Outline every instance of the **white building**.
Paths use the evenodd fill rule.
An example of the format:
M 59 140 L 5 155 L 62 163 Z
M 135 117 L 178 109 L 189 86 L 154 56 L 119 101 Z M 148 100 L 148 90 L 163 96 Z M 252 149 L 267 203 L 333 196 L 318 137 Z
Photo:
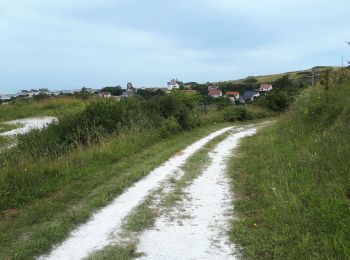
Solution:
M 110 98 L 112 96 L 110 92 L 99 92 L 98 96 L 99 94 L 99 97 L 106 98 Z
M 172 79 L 171 81 L 167 83 L 168 90 L 177 89 L 179 89 L 180 85 L 180 82 L 176 79 Z
M 272 84 L 268 83 L 269 84 L 261 84 L 260 89 L 259 87 L 259 92 L 267 92 L 272 90 L 273 89 Z

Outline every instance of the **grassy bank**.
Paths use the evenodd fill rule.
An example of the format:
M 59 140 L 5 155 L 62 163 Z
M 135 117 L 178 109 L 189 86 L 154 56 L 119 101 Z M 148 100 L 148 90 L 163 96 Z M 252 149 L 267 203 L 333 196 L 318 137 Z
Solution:
M 243 255 L 249 259 L 350 259 L 350 156 L 350 81 L 348 80 L 326 87 L 320 85 L 308 90 L 304 91 L 295 104 L 276 124 L 261 131 L 256 135 L 243 141 L 237 158 L 233 160 L 230 166 L 234 190 L 237 196 L 234 209 L 239 218 L 233 224 L 231 235 L 232 240 L 242 248 Z
M 38 116 L 61 116 L 67 113 L 72 113 L 76 112 L 81 111 L 85 108 L 87 101 L 82 100 L 74 97 L 57 97 L 55 98 L 50 98 L 42 100 L 17 100 L 10 102 L 7 104 L 0 104 L 0 122 L 29 117 Z
M 217 129 L 227 126 L 226 122 L 220 124 L 206 125 L 195 129 L 189 132 L 182 132 L 161 140 L 153 134 L 129 133 L 123 137 L 112 138 L 102 144 L 93 146 L 88 149 L 80 150 L 57 159 L 48 165 L 37 165 L 35 171 L 27 169 L 28 174 L 39 171 L 43 173 L 40 178 L 45 179 L 45 175 L 54 176 L 49 183 L 33 178 L 31 183 L 27 183 L 32 178 L 26 178 L 21 190 L 9 197 L 8 205 L 14 204 L 1 213 L 0 232 L 0 258 L 9 258 L 17 256 L 19 258 L 29 258 L 47 251 L 52 244 L 61 241 L 78 224 L 87 220 L 91 215 L 93 211 L 105 205 L 133 183 L 141 178 L 172 155 L 196 140 Z M 21 181 L 21 174 L 12 180 L 17 183 Z
M 1 136 L 0 137 L 0 151 L 2 147 L 3 148 L 7 146 L 10 142 L 9 138 L 8 138 Z
M 8 124 L 6 124 L 0 123 L 0 133 L 2 133 L 13 130 L 19 127 L 18 125 Z

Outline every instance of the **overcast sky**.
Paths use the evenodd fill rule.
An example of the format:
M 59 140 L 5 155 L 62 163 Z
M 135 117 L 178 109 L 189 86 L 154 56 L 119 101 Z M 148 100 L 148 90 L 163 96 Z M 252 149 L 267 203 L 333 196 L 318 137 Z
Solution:
M 270 74 L 307 68 L 317 65 L 340 65 L 342 54 L 346 62 L 350 57 L 350 48 L 343 42 L 350 39 L 350 0 L 178 0 L 174 1 L 166 0 L 0 0 L 0 93 L 16 91 L 20 89 L 39 88 L 45 87 L 52 90 L 78 88 L 84 86 L 97 88 L 108 85 L 120 85 L 125 87 L 127 82 L 133 82 L 137 86 L 164 86 L 169 79 L 176 78 L 183 81 L 196 81 L 200 82 L 236 79 L 251 75 Z

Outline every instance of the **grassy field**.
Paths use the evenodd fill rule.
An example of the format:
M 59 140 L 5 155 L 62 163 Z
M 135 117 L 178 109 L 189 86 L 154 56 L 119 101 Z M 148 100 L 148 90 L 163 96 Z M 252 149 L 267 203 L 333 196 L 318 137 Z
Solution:
M 93 211 L 105 205 L 133 183 L 143 177 L 155 167 L 175 153 L 201 137 L 217 129 L 227 126 L 227 122 L 201 126 L 189 132 L 182 132 L 163 140 L 155 132 L 137 132 L 116 138 L 111 137 L 102 144 L 93 146 L 87 149 L 75 151 L 52 161 L 48 164 L 37 163 L 32 165 L 33 169 L 28 169 L 18 165 L 18 174 L 14 176 L 0 176 L 0 185 L 3 193 L 1 197 L 0 246 L 0 258 L 11 258 L 15 257 L 28 259 L 45 252 L 50 249 L 51 245 L 64 239 L 70 231 L 80 223 L 86 221 L 91 215 Z M 12 181 L 17 186 L 10 186 Z
M 231 235 L 232 240 L 241 247 L 243 255 L 249 259 L 350 259 L 350 123 L 350 80 L 334 85 L 327 92 L 321 85 L 304 91 L 290 111 L 284 115 L 276 124 L 261 131 L 256 136 L 246 139 L 242 144 L 237 159 L 232 161 L 230 167 L 230 175 L 233 181 L 233 189 L 236 194 L 235 210 L 238 218 L 233 224 Z
M 270 83 L 286 75 L 288 75 L 290 79 L 298 81 L 306 75 L 307 75 L 310 81 L 311 81 L 311 76 L 312 70 L 310 69 L 305 69 L 307 70 L 293 71 L 284 73 L 268 75 L 255 76 L 254 78 L 256 79 L 258 83 Z M 327 68 L 331 68 L 334 70 L 338 70 L 341 68 L 339 67 L 324 67 L 320 66 L 322 67 L 314 67 L 317 72 L 317 74 L 322 73 L 323 70 Z M 236 83 L 241 83 L 246 79 L 241 79 L 237 80 L 234 80 L 231 82 Z
M 10 131 L 19 127 L 18 125 L 6 124 L 0 123 L 0 133 L 4 133 L 5 132 Z
M 1 149 L 1 148 L 7 146 L 10 142 L 9 138 L 8 138 L 1 136 L 0 137 L 0 151 Z
M 0 122 L 29 117 L 38 116 L 61 116 L 67 113 L 73 113 L 84 109 L 87 101 L 82 100 L 74 97 L 57 97 L 43 100 L 17 100 L 10 102 L 6 104 L 0 104 Z

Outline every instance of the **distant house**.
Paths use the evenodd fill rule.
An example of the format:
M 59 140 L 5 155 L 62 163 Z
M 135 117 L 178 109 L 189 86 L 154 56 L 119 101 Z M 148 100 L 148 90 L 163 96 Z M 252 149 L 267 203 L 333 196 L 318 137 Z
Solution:
M 99 92 L 98 96 L 104 98 L 110 98 L 112 96 L 110 92 Z
M 11 99 L 11 95 L 0 95 L 0 101 L 10 101 Z
M 181 82 L 176 79 L 172 79 L 171 81 L 167 83 L 168 90 L 177 89 L 179 89 L 181 85 Z
M 229 99 L 233 102 L 238 101 L 240 96 L 240 93 L 237 91 L 229 91 L 224 94 L 228 97 L 229 97 Z
M 219 86 L 211 85 L 208 86 L 208 91 L 209 91 L 214 89 L 219 90 Z
M 244 103 L 252 101 L 260 96 L 259 92 L 253 91 L 245 91 L 241 97 L 240 97 L 239 101 L 242 103 Z
M 214 98 L 217 98 L 222 96 L 222 91 L 219 89 L 210 89 L 208 95 Z
M 265 93 L 272 90 L 273 89 L 272 84 L 268 83 L 264 83 L 266 84 L 261 84 L 260 89 L 259 87 L 259 92 L 261 92 Z

